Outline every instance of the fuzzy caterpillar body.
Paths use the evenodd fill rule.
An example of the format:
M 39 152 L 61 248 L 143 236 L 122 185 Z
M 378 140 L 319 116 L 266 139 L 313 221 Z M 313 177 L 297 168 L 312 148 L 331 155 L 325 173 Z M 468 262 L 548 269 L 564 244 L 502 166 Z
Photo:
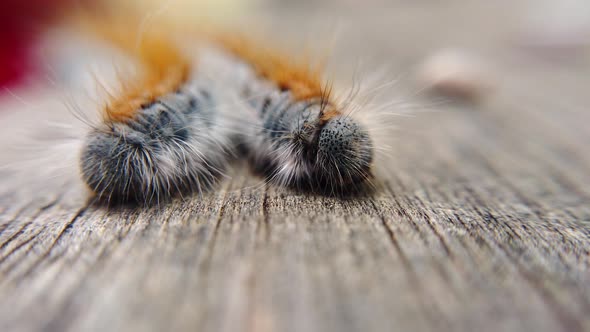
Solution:
M 113 95 L 103 109 L 103 120 L 88 133 L 81 152 L 80 163 L 82 178 L 98 199 L 110 203 L 134 202 L 147 204 L 164 202 L 175 196 L 202 192 L 213 187 L 217 179 L 223 175 L 233 153 L 235 125 L 220 106 L 227 100 L 222 88 L 216 87 L 217 82 L 201 71 L 197 57 L 182 51 L 170 35 L 145 31 L 137 45 L 133 43 L 137 34 L 123 26 L 97 24 L 92 27 L 100 36 L 129 55 L 142 66 L 141 75 L 134 75 L 121 83 L 120 91 Z
M 332 99 L 331 92 L 322 82 L 318 73 L 307 68 L 295 66 L 289 68 L 289 59 L 276 59 L 276 53 L 267 53 L 255 54 L 256 45 L 240 43 L 240 47 L 248 47 L 247 52 L 233 49 L 235 43 L 229 44 L 222 42 L 220 46 L 221 50 L 214 57 L 226 62 L 224 66 L 235 68 L 230 76 L 224 79 L 227 83 L 225 89 L 232 89 L 244 100 L 245 108 L 240 109 L 247 121 L 242 122 L 241 140 L 247 151 L 250 162 L 255 170 L 264 174 L 273 182 L 283 186 L 332 195 L 348 194 L 367 189 L 372 176 L 372 165 L 374 160 L 373 143 L 368 131 L 354 117 L 342 113 Z
M 188 83 L 177 91 L 165 95 L 137 110 L 132 121 L 106 123 L 92 130 L 88 136 L 81 157 L 82 176 L 91 189 L 101 198 L 111 202 L 135 201 L 148 203 L 164 201 L 174 195 L 195 192 L 201 192 L 212 187 L 216 180 L 222 175 L 231 154 L 231 124 L 225 122 L 225 117 L 214 109 L 220 101 L 208 82 L 203 86 L 203 78 Z
M 330 87 L 323 82 L 320 71 L 293 61 L 290 56 L 270 51 L 244 38 L 227 35 L 220 38 L 208 38 L 200 41 L 196 56 L 186 57 L 172 39 L 156 34 L 151 37 L 148 33 L 134 56 L 147 67 L 144 76 L 123 84 L 123 89 L 105 106 L 103 123 L 90 132 L 85 143 L 80 161 L 83 179 L 99 198 L 108 201 L 160 202 L 178 194 L 199 192 L 212 187 L 230 161 L 233 149 L 244 147 L 251 165 L 273 182 L 283 186 L 333 195 L 353 193 L 366 188 L 371 182 L 374 159 L 373 142 L 368 130 L 334 101 Z M 111 29 L 107 29 L 110 40 L 125 49 L 131 44 Z

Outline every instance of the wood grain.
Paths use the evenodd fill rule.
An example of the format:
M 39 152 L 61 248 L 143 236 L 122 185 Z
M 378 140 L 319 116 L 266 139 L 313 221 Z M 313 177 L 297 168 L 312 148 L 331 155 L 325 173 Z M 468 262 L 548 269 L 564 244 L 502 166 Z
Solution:
M 590 65 L 585 62 L 550 64 L 532 61 L 495 39 L 484 43 L 477 36 L 451 37 L 418 24 L 422 18 L 439 18 L 429 26 L 451 22 L 453 17 L 485 17 L 480 7 L 463 9 L 426 4 L 419 8 L 406 8 L 417 22 L 404 22 L 403 5 L 374 20 L 358 18 L 358 30 L 339 46 L 345 50 L 354 41 L 360 49 L 373 50 L 377 60 L 388 58 L 396 69 L 406 68 L 410 60 L 441 44 L 461 41 L 494 59 L 502 77 L 499 89 L 481 105 L 438 104 L 433 111 L 402 118 L 392 144 L 394 157 L 376 195 L 345 200 L 302 194 L 266 185 L 243 164 L 235 164 L 229 178 L 212 193 L 178 200 L 162 208 L 105 207 L 86 203 L 76 187 L 77 175 L 72 173 L 63 180 L 45 178 L 36 165 L 16 172 L 0 169 L 0 331 L 164 331 L 554 331 L 590 331 L 590 173 L 588 93 Z M 0 149 L 3 163 L 14 159 L 10 139 L 21 122 L 2 114 Z M 373 34 L 375 26 L 396 28 L 398 23 L 388 23 L 391 17 L 400 18 L 413 36 L 394 35 L 390 41 L 368 46 L 380 37 Z M 407 80 L 398 88 L 412 90 L 411 82 Z M 419 99 L 425 106 L 432 100 Z

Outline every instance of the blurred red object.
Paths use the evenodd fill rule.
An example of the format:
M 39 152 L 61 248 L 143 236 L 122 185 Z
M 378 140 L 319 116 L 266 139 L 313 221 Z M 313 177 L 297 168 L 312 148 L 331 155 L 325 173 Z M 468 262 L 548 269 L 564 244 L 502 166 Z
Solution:
M 33 71 L 35 66 L 32 60 L 32 48 L 37 36 L 45 30 L 48 22 L 63 10 L 65 4 L 73 1 L 67 0 L 0 0 L 0 88 L 7 87 L 22 82 L 23 78 Z

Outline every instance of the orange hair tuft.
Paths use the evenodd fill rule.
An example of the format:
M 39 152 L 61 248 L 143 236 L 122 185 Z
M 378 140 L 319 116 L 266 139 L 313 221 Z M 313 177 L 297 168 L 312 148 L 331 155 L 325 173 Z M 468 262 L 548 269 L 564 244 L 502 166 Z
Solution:
M 313 66 L 307 61 L 294 61 L 288 56 L 275 50 L 270 50 L 244 37 L 227 34 L 215 37 L 217 42 L 228 51 L 253 66 L 257 73 L 262 77 L 274 82 L 281 90 L 288 90 L 292 92 L 295 99 L 300 100 L 315 98 L 329 99 L 330 95 L 322 84 L 322 65 Z
M 122 94 L 112 97 L 105 107 L 105 117 L 110 121 L 120 122 L 130 120 L 143 105 L 150 104 L 163 95 L 175 91 L 188 80 L 192 68 L 189 60 L 168 35 L 159 31 L 141 31 L 142 24 L 135 20 L 123 20 L 111 19 L 101 20 L 83 17 L 83 21 L 94 33 L 133 57 L 141 64 L 143 70 L 140 77 L 132 77 L 122 82 Z

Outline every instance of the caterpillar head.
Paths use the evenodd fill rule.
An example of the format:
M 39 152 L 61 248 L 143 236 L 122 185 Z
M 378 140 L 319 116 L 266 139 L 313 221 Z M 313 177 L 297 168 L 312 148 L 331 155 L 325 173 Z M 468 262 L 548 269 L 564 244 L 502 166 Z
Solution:
M 326 189 L 341 188 L 348 186 L 358 187 L 362 185 L 367 179 L 371 177 L 371 166 L 373 159 L 373 146 L 368 133 L 364 128 L 353 119 L 344 115 L 337 115 L 328 120 L 321 130 L 319 136 L 317 155 L 317 169 L 321 170 L 320 181 L 331 187 Z

